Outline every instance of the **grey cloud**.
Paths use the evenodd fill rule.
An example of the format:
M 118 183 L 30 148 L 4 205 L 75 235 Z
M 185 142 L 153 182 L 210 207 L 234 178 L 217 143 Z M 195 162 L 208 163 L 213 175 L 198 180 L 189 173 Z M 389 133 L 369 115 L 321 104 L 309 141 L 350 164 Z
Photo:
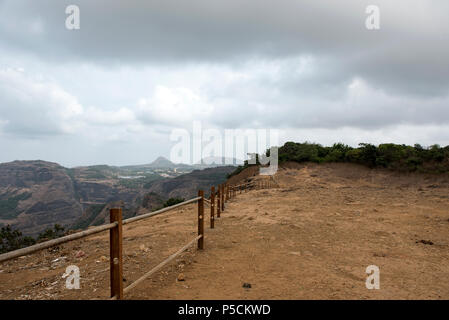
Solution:
M 206 0 L 166 1 L 70 0 L 0 0 L 0 139 L 12 152 L 25 159 L 29 145 L 40 145 L 32 152 L 40 156 L 50 149 L 56 158 L 58 146 L 82 151 L 88 143 L 88 160 L 76 159 L 76 161 L 106 162 L 114 144 L 126 145 L 126 153 L 120 161 L 127 162 L 127 156 L 144 163 L 148 152 L 155 156 L 168 151 L 168 137 L 172 127 L 185 126 L 189 131 L 192 117 L 219 128 L 293 128 L 321 139 L 339 140 L 338 132 L 347 141 L 356 141 L 351 135 L 358 134 L 364 139 L 372 134 L 382 143 L 391 133 L 398 142 L 411 135 L 407 130 L 422 130 L 427 142 L 448 143 L 446 131 L 449 123 L 449 21 L 445 16 L 449 10 L 449 2 L 442 0 L 393 1 L 376 0 L 381 10 L 381 29 L 373 32 L 365 29 L 365 9 L 371 0 L 311 1 L 276 0 L 212 1 Z M 81 8 L 81 31 L 65 30 L 65 6 L 76 3 Z M 27 72 L 5 71 L 9 66 L 23 67 Z M 167 89 L 158 98 L 156 91 L 159 86 Z M 16 137 L 17 143 L 6 142 L 12 137 Z M 139 109 L 140 99 L 148 101 Z M 350 86 L 359 84 L 358 90 L 351 90 Z
M 74 1 L 41 0 L 30 3 L 19 0 L 5 0 L 1 3 L 3 24 L 11 27 L 1 29 L 0 36 L 11 46 L 33 51 L 42 58 L 61 62 L 76 60 L 100 63 L 178 63 L 191 62 L 236 63 L 254 58 L 271 59 L 307 55 L 327 57 L 337 67 L 333 70 L 336 83 L 355 76 L 359 76 L 392 93 L 404 93 L 418 95 L 442 95 L 447 93 L 449 84 L 449 22 L 440 12 L 449 12 L 449 4 L 445 1 L 417 1 L 413 6 L 407 1 L 376 1 L 381 9 L 381 30 L 369 31 L 364 28 L 365 9 L 372 1 L 349 0 L 332 2 L 326 1 L 262 1 L 258 0 L 236 1 L 212 1 L 200 0 L 178 1 L 94 1 L 81 0 L 77 2 L 81 10 L 81 31 L 69 31 L 64 28 L 65 7 Z M 42 24 L 43 32 L 34 34 L 23 31 L 38 23 Z M 18 19 L 15 24 L 10 19 Z

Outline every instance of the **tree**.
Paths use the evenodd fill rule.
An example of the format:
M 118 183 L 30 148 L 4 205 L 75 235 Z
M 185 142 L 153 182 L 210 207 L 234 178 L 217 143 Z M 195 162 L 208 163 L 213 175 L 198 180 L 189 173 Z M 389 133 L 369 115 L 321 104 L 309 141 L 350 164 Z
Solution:
M 15 250 L 35 244 L 36 242 L 32 237 L 26 236 L 24 237 L 21 232 L 17 230 L 13 230 L 10 225 L 5 226 L 7 227 L 2 227 L 0 233 L 0 253 L 4 253 Z
M 53 229 L 49 228 L 48 228 L 42 233 L 40 233 L 37 239 L 39 241 L 44 241 L 58 238 L 64 236 L 65 232 L 63 227 L 58 224 L 55 224 Z

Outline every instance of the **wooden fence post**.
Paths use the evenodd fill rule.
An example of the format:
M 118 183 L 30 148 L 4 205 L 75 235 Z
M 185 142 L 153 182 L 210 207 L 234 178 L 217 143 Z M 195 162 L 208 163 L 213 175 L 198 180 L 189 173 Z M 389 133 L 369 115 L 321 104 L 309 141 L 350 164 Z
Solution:
M 218 194 L 217 195 L 217 218 L 220 218 L 221 208 L 221 187 L 219 184 L 217 187 Z
M 116 222 L 118 223 L 116 227 L 110 229 L 110 279 L 111 297 L 116 297 L 118 300 L 123 299 L 123 271 L 122 248 L 122 208 L 111 208 L 110 211 L 110 223 Z
M 210 206 L 211 211 L 210 222 L 210 228 L 214 229 L 214 223 L 215 215 L 214 211 L 215 205 L 215 187 L 213 186 L 211 187 Z
M 223 183 L 221 186 L 222 190 L 221 195 L 221 212 L 224 212 L 225 206 L 225 186 Z
M 201 238 L 198 239 L 198 249 L 204 249 L 204 193 L 203 189 L 198 191 L 198 196 L 201 197 L 198 201 L 198 235 L 201 235 Z

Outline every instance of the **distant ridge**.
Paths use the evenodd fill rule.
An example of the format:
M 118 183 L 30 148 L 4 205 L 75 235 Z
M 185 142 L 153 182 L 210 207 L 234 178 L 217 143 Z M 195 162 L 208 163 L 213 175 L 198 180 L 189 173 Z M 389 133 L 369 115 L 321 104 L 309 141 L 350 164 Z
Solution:
M 208 157 L 204 158 L 199 162 L 193 165 L 196 166 L 223 166 L 242 165 L 245 161 L 234 158 L 220 157 Z
M 192 165 L 183 163 L 175 163 L 162 156 L 160 156 L 152 162 L 148 164 L 124 166 L 119 167 L 125 169 L 133 168 L 154 169 L 187 169 L 191 170 L 217 167 L 226 166 L 231 166 L 242 165 L 244 162 L 241 160 L 233 158 L 217 157 L 207 157 L 202 159 L 198 162 Z

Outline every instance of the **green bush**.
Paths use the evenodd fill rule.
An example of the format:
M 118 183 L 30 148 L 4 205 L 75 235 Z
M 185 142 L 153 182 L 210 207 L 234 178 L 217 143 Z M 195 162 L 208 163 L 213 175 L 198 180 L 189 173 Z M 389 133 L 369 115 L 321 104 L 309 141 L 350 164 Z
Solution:
M 183 202 L 186 200 L 183 198 L 169 198 L 168 200 L 164 202 L 163 207 L 163 208 L 167 207 L 172 206 L 179 203 Z
M 43 232 L 39 234 L 37 240 L 38 242 L 45 241 L 58 238 L 64 236 L 65 232 L 63 227 L 58 224 L 55 224 L 53 228 L 48 228 Z
M 433 145 L 427 148 L 417 144 L 411 146 L 389 143 L 376 146 L 372 144 L 362 143 L 356 148 L 340 143 L 336 143 L 329 147 L 324 147 L 319 144 L 305 142 L 305 143 L 286 142 L 283 146 L 279 147 L 278 152 L 280 163 L 288 161 L 299 162 L 313 162 L 317 163 L 334 162 L 341 162 L 356 163 L 365 165 L 371 168 L 377 167 L 381 167 L 399 171 L 418 171 L 432 173 L 449 172 L 449 145 L 443 148 L 438 145 Z M 244 169 L 249 166 L 246 160 L 244 166 L 239 166 L 235 171 L 228 175 L 228 178 L 239 173 Z
M 28 236 L 23 236 L 21 232 L 17 230 L 13 230 L 8 224 L 6 227 L 2 227 L 0 231 L 0 253 L 4 253 L 15 250 L 35 244 L 36 242 L 34 239 Z
M 29 199 L 30 198 L 32 194 L 30 193 L 24 192 L 24 193 L 18 195 L 12 196 L 8 196 L 7 194 L 5 199 L 0 199 L 0 218 L 7 219 L 12 219 L 17 217 L 20 213 L 17 209 L 18 205 L 20 201 Z

